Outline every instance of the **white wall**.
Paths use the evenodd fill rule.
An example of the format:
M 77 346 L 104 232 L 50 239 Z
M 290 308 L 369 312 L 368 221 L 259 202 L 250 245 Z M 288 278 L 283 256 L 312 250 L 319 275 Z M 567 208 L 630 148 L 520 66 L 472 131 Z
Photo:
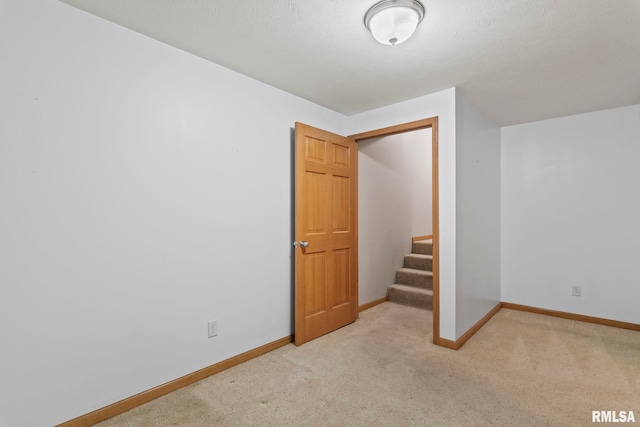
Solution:
M 359 303 L 364 304 L 386 296 L 388 286 L 395 282 L 395 270 L 403 266 L 404 255 L 411 252 L 411 237 L 432 234 L 431 129 L 422 129 L 416 131 L 359 141 L 358 148 L 359 274 Z
M 0 425 L 51 425 L 60 423 L 292 333 L 291 232 L 291 128 L 297 120 L 344 135 L 434 116 L 440 116 L 441 336 L 453 339 L 455 320 L 455 132 L 454 89 L 348 118 L 53 0 L 1 0 L 0 7 L 0 250 L 0 358 Z M 206 321 L 217 317 L 221 331 L 216 339 L 206 339 Z
M 640 324 L 640 271 L 637 267 L 640 236 L 640 199 L 638 195 L 640 170 L 640 105 L 626 107 L 503 128 L 501 132 L 502 160 L 501 178 L 502 186 L 502 245 L 502 297 L 504 301 Z M 582 285 L 582 297 L 571 297 L 571 285 Z
M 474 325 L 501 301 L 500 272 L 500 129 L 464 98 L 459 89 L 456 93 L 456 138 L 457 156 L 456 179 L 457 208 L 456 247 L 457 251 L 456 268 L 456 338 L 460 337 Z
M 443 91 L 351 116 L 347 125 L 347 134 L 351 135 L 363 132 L 432 117 L 439 117 L 438 145 L 439 183 L 440 259 L 440 334 L 442 338 L 454 340 L 456 333 L 455 324 L 456 314 L 456 134 L 455 87 Z
M 0 335 L 0 426 L 41 426 L 57 424 L 292 333 L 291 234 L 291 128 L 297 120 L 338 133 L 346 132 L 346 117 L 53 0 L 4 1 L 0 10 Z M 207 340 L 206 322 L 213 318 L 219 319 L 219 337 Z

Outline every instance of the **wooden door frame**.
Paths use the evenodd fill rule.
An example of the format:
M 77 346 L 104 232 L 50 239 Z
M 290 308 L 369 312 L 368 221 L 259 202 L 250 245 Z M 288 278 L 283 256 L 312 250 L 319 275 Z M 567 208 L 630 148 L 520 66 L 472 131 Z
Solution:
M 439 242 L 439 195 L 438 172 L 438 116 L 434 117 L 406 123 L 348 136 L 358 141 L 371 138 L 387 136 L 402 133 L 429 128 L 433 131 L 431 133 L 432 155 L 432 193 L 433 245 L 433 344 L 442 345 L 442 340 L 440 336 L 439 271 L 440 271 Z

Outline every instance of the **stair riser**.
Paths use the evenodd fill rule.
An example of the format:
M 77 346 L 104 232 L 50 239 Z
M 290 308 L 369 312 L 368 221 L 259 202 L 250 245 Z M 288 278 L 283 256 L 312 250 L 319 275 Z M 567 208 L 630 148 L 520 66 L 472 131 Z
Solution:
M 425 289 L 432 289 L 433 281 L 432 276 L 422 275 L 417 274 L 409 272 L 397 271 L 396 274 L 396 282 L 402 284 L 413 286 Z
M 433 298 L 431 295 L 415 294 L 408 292 L 396 289 L 389 289 L 389 299 L 390 301 L 402 304 L 409 305 L 420 308 L 429 310 L 433 310 Z
M 431 242 L 427 243 L 418 241 L 419 242 L 414 242 L 412 245 L 412 253 L 419 254 L 428 255 L 432 255 L 433 253 L 433 246 Z
M 414 258 L 407 255 L 404 259 L 404 267 L 409 268 L 417 269 L 427 271 L 432 271 L 433 262 L 433 258 Z

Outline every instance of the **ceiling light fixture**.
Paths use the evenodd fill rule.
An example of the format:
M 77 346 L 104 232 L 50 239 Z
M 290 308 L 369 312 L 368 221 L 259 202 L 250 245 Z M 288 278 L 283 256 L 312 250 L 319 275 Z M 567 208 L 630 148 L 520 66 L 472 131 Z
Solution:
M 410 38 L 423 18 L 425 13 L 424 6 L 419 2 L 415 0 L 382 0 L 370 8 L 365 15 L 365 26 L 369 29 L 376 40 L 382 44 L 391 45 L 399 44 Z

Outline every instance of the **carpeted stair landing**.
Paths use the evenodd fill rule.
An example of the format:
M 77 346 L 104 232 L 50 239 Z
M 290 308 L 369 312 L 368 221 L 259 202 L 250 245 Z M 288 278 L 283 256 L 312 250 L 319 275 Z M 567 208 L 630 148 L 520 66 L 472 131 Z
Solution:
M 433 275 L 432 271 L 433 259 L 433 245 L 432 240 L 423 240 L 412 243 L 412 253 L 405 255 L 404 260 L 404 266 L 396 271 L 396 282 L 388 287 L 388 295 L 390 301 L 408 305 L 428 310 L 432 310 L 433 304 Z

